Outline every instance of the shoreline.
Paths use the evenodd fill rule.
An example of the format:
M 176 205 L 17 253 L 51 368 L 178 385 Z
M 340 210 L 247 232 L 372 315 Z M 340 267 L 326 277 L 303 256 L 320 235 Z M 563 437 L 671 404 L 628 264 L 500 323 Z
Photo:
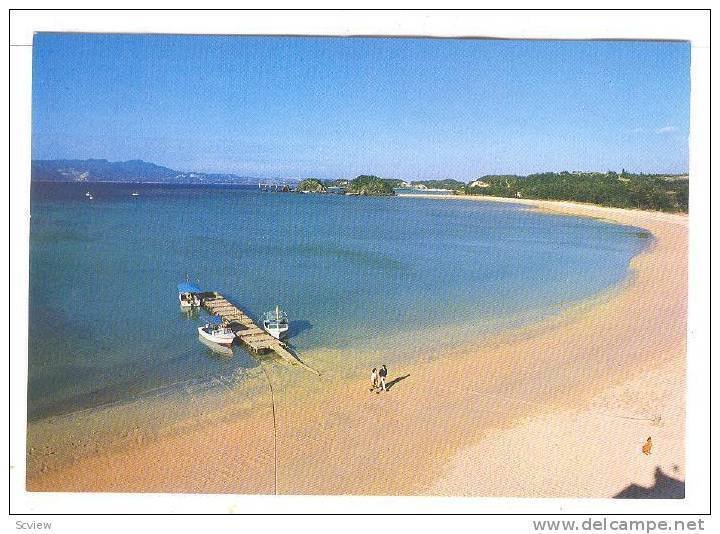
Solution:
M 680 212 L 653 211 L 604 206 L 590 203 L 583 203 L 570 201 L 504 197 L 500 197 L 485 195 L 468 195 L 464 194 L 452 195 L 418 194 L 402 194 L 397 198 L 428 198 L 438 200 L 467 200 L 526 205 L 538 211 L 564 214 L 583 217 L 600 218 L 612 222 L 623 224 L 630 223 L 613 220 L 612 215 L 622 219 L 634 214 L 639 215 L 646 219 L 653 219 L 657 218 L 669 222 L 674 221 L 679 224 L 687 225 L 688 214 Z
M 537 474 L 532 458 L 546 457 L 584 445 L 566 436 L 567 445 L 545 450 L 536 443 L 529 458 L 518 452 L 513 456 L 515 468 L 509 471 L 501 453 L 511 437 L 531 443 L 539 421 L 549 434 L 543 443 L 552 442 L 553 430 L 564 435 L 573 421 L 590 433 L 598 400 L 609 394 L 606 404 L 626 390 L 649 388 L 642 378 L 653 372 L 676 385 L 684 383 L 687 276 L 687 216 L 548 201 L 468 196 L 420 195 L 424 198 L 487 200 L 530 205 L 545 212 L 601 218 L 646 229 L 655 236 L 654 244 L 632 260 L 630 279 L 589 303 L 528 327 L 496 334 L 479 344 L 463 345 L 428 359 L 390 369 L 391 391 L 382 395 L 369 394 L 364 374 L 332 382 L 297 377 L 297 370 L 262 364 L 276 386 L 277 438 L 277 488 L 274 484 L 275 443 L 268 402 L 252 413 L 228 407 L 212 419 L 127 446 L 78 456 L 71 464 L 44 472 L 28 472 L 27 487 L 29 491 L 130 491 L 228 493 L 498 495 L 525 487 L 523 496 L 553 496 L 563 493 Z M 624 466 L 622 458 L 613 456 L 614 482 L 578 483 L 567 489 L 567 496 L 608 496 L 620 482 L 648 484 L 647 473 L 637 466 L 637 455 L 631 455 L 633 464 Z M 673 476 L 684 478 L 683 420 L 661 415 L 660 422 L 675 430 L 659 440 L 658 450 L 672 450 Z M 640 451 L 632 429 L 604 425 L 606 446 L 617 453 L 616 435 L 626 450 Z M 674 413 L 684 412 L 684 394 L 672 389 L 668 404 Z M 504 474 L 500 481 L 485 480 L 498 470 Z M 597 482 L 597 463 L 588 462 Z M 666 472 L 668 460 L 658 455 Z

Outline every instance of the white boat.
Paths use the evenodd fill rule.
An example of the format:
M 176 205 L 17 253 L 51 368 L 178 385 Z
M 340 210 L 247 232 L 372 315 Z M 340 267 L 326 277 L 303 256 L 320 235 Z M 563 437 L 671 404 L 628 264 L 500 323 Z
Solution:
M 90 192 L 88 190 L 85 194 L 86 197 L 90 197 L 92 196 Z
M 231 345 L 235 338 L 234 332 L 229 328 L 217 322 L 221 321 L 219 317 L 213 316 L 211 321 L 200 327 L 198 327 L 198 332 L 201 338 L 220 345 Z
M 202 291 L 197 286 L 189 282 L 187 282 L 178 284 L 179 300 L 181 308 L 191 308 L 200 306 L 200 299 L 198 295 Z
M 271 312 L 266 312 L 263 317 L 263 329 L 278 340 L 283 338 L 287 333 L 289 326 L 287 314 L 276 306 L 275 310 Z
M 137 192 L 133 192 L 132 191 L 131 196 L 139 196 L 139 193 Z

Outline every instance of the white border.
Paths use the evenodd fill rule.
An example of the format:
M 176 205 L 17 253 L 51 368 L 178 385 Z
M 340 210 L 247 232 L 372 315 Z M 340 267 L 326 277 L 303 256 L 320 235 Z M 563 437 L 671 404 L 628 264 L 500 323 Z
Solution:
M 11 17 L 12 114 L 11 118 L 12 162 L 10 179 L 12 235 L 11 244 L 11 300 L 13 307 L 10 357 L 13 363 L 12 390 L 11 478 L 12 512 L 17 513 L 120 512 L 124 513 L 193 512 L 225 513 L 229 510 L 274 513 L 340 512 L 449 513 L 704 513 L 709 509 L 707 460 L 709 453 L 709 392 L 706 387 L 709 374 L 709 255 L 707 251 L 709 214 L 709 27 L 707 12 L 266 12 L 30 12 L 12 12 Z M 691 194 L 690 281 L 688 395 L 687 499 L 679 501 L 648 501 L 553 499 L 382 498 L 364 497 L 256 497 L 189 495 L 34 494 L 24 492 L 25 397 L 27 340 L 26 328 L 27 295 L 30 134 L 30 63 L 32 34 L 37 31 L 290 34 L 327 35 L 404 35 L 551 38 L 608 38 L 675 39 L 692 41 Z M 90 531 L 96 523 L 89 519 L 72 523 L 75 532 Z M 528 531 L 529 518 L 512 519 Z M 118 530 L 132 520 L 112 520 Z M 202 519 L 195 527 L 207 528 L 211 519 Z M 194 519 L 183 519 L 184 526 L 192 527 Z
M 174 12 L 152 11 L 142 12 L 141 16 L 129 11 L 81 12 L 50 11 L 44 12 L 24 11 L 12 13 L 11 39 L 12 45 L 31 45 L 33 32 L 48 31 L 131 33 L 153 32 L 187 34 L 328 35 L 364 35 L 525 38 L 544 39 L 560 38 L 567 39 L 627 39 L 693 40 L 703 47 L 710 46 L 706 14 L 698 11 L 659 11 L 651 13 L 642 11 L 609 12 L 605 11 L 466 11 L 252 11 L 236 12 L 191 10 Z

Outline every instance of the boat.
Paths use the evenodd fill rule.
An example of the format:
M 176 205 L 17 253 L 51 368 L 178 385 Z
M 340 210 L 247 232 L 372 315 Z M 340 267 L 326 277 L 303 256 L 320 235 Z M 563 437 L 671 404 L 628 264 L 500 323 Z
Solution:
M 289 326 L 287 314 L 276 306 L 274 311 L 266 312 L 263 317 L 263 327 L 267 333 L 279 340 L 285 336 L 288 330 Z
M 139 193 L 137 192 L 133 192 L 132 191 L 131 196 L 139 196 Z
M 92 196 L 90 192 L 88 190 L 85 194 L 86 197 L 90 197 Z
M 222 324 L 222 319 L 217 316 L 210 316 L 207 323 L 204 326 L 198 327 L 199 336 L 203 339 L 219 345 L 231 345 L 235 338 L 235 333 L 229 328 Z
M 196 285 L 188 282 L 181 283 L 177 285 L 179 296 L 179 300 L 181 308 L 191 308 L 200 306 L 200 297 L 198 296 L 201 291 Z

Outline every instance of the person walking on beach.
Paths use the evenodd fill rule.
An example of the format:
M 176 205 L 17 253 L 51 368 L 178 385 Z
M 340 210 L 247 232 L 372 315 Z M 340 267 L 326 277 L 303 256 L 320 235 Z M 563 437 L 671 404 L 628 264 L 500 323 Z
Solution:
M 378 375 L 377 368 L 373 368 L 371 374 L 371 383 L 372 385 L 370 390 L 371 392 L 377 389 L 378 385 Z
M 379 371 L 380 387 L 381 391 L 387 391 L 386 387 L 387 369 L 386 365 L 384 363 Z

